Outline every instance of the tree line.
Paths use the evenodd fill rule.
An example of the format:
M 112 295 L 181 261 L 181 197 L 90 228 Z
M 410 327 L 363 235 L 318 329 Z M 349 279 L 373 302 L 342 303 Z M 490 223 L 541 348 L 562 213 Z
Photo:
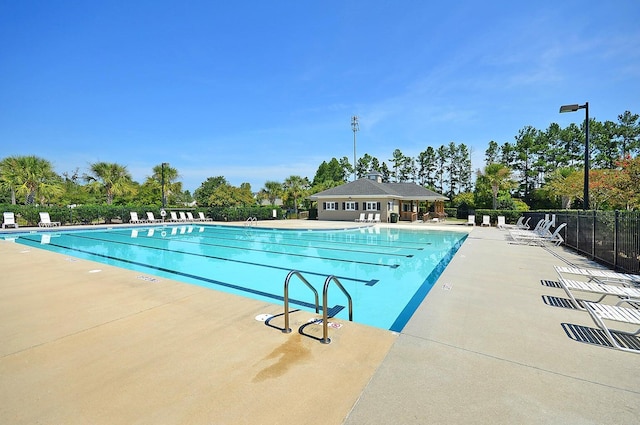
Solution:
M 0 203 L 43 204 L 159 204 L 164 197 L 168 205 L 185 205 L 194 201 L 200 206 L 247 206 L 259 204 L 275 205 L 279 201 L 296 212 L 301 208 L 309 208 L 308 195 L 348 182 L 354 173 L 358 179 L 373 171 L 380 173 L 384 182 L 413 182 L 448 196 L 452 207 L 498 208 L 509 209 L 580 207 L 582 189 L 580 177 L 583 173 L 585 138 L 584 125 L 571 124 L 564 128 L 553 122 L 543 131 L 528 125 L 520 129 L 513 142 L 488 141 L 484 167 L 473 172 L 470 148 L 463 143 L 450 142 L 437 147 L 428 146 L 414 158 L 396 148 L 387 159 L 380 159 L 365 153 L 353 166 L 347 157 L 333 158 L 320 164 L 313 178 L 291 175 L 283 181 L 267 180 L 259 191 L 254 192 L 248 182 L 236 187 L 228 183 L 224 176 L 209 177 L 192 194 L 183 189 L 178 170 L 167 164 L 157 164 L 143 183 L 134 182 L 125 165 L 101 162 L 90 164 L 88 171 L 81 174 L 79 169 L 57 175 L 48 160 L 33 155 L 8 157 L 0 161 Z M 640 207 L 634 194 L 640 193 L 640 182 L 636 173 L 640 143 L 639 115 L 626 110 L 615 122 L 590 119 L 589 124 L 591 191 L 597 208 L 619 208 L 634 209 Z

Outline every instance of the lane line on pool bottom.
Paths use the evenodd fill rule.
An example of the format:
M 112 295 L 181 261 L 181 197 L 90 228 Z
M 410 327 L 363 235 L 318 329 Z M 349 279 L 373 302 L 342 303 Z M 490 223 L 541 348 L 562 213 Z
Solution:
M 71 235 L 66 236 L 105 242 L 138 247 L 167 252 L 179 253 L 188 255 L 219 260 L 235 262 L 245 264 L 262 266 L 287 270 L 289 269 L 256 263 L 231 259 L 227 258 L 178 250 L 171 250 L 166 248 L 149 246 L 138 243 L 133 243 L 124 241 L 120 241 L 108 239 L 95 238 L 87 236 Z M 382 264 L 362 261 L 324 257 L 316 257 L 308 255 L 304 255 L 283 253 L 270 252 L 285 256 L 295 256 L 323 260 L 360 264 L 377 267 L 386 267 L 396 269 L 401 265 L 399 264 Z M 230 248 L 244 250 L 241 248 L 227 247 Z M 70 250 L 74 248 L 66 248 Z M 268 251 L 260 251 L 264 253 Z
M 99 257 L 153 269 L 167 273 L 184 277 L 236 290 L 242 292 L 247 292 L 268 298 L 275 299 L 280 301 L 284 300 L 283 296 L 278 295 L 245 287 L 238 285 L 196 275 L 142 263 L 136 261 L 118 258 L 103 254 L 98 254 L 76 249 L 73 249 L 73 251 L 81 252 Z M 296 299 L 290 298 L 289 302 L 293 304 L 315 309 L 315 304 L 310 303 Z M 338 304 L 328 309 L 328 312 L 333 312 L 334 315 L 340 312 L 345 307 Z M 49 244 L 62 248 L 72 250 L 72 249 L 56 244 Z
M 153 247 L 148 247 L 143 245 L 114 241 L 107 241 L 116 244 L 132 245 L 140 247 L 164 251 L 171 253 L 178 253 L 200 257 L 215 259 L 235 263 L 286 271 L 291 271 L 291 269 L 283 267 L 250 262 L 246 261 L 230 259 L 180 251 L 174 251 L 163 248 Z M 61 248 L 73 252 L 77 252 L 98 257 L 140 265 L 151 268 L 156 268 L 156 266 L 136 262 L 104 254 L 100 254 L 85 250 L 70 247 L 54 243 L 50 243 L 46 245 Z M 333 275 L 341 280 L 362 283 L 366 286 L 373 286 L 380 281 L 375 279 L 366 280 L 345 276 Z M 320 273 L 312 271 L 298 270 L 301 274 L 307 274 L 317 276 L 327 276 L 327 273 Z M 39 244 L 39 242 L 29 238 L 25 237 L 21 239 Z M 105 241 L 102 239 L 95 239 L 99 241 Z M 170 270 L 168 272 L 174 272 Z
M 291 253 L 284 253 L 280 251 L 275 251 L 264 249 L 251 248 L 246 246 L 236 246 L 180 239 L 167 239 L 186 244 L 193 244 L 230 249 L 235 249 L 245 251 L 249 251 L 271 253 L 308 258 L 316 258 L 340 261 L 344 260 L 328 257 L 318 257 L 305 254 Z M 295 246 L 301 248 L 310 248 L 321 249 L 333 252 L 340 251 L 354 253 L 360 253 L 370 255 L 384 255 L 388 257 L 393 257 L 412 258 L 415 254 L 405 254 L 371 251 L 343 249 L 338 249 L 326 247 L 316 247 L 285 244 L 274 242 L 264 242 L 260 241 L 261 244 L 276 244 L 284 246 Z M 156 240 L 156 238 L 144 235 L 140 235 L 135 239 L 147 239 Z M 116 236 L 123 237 L 129 237 L 124 233 L 110 233 Z M 217 238 L 221 240 L 228 240 L 237 241 L 237 240 L 226 238 Z M 213 239 L 204 235 L 197 235 L 207 239 Z M 363 264 L 374 264 L 376 263 L 359 262 Z M 90 238 L 87 236 L 82 236 L 74 235 L 72 236 Z M 98 238 L 93 238 L 96 240 L 103 240 Z M 254 244 L 257 241 L 249 241 Z M 183 236 L 181 234 L 174 236 Z

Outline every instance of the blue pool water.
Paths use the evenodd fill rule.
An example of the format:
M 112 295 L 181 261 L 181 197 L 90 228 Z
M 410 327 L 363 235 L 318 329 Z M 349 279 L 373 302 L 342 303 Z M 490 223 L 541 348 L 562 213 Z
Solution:
M 335 275 L 353 298 L 353 321 L 400 332 L 468 234 L 461 232 L 418 230 L 378 227 L 343 230 L 286 230 L 208 225 L 184 225 L 177 226 L 51 232 L 10 235 L 18 243 L 162 277 L 275 303 L 282 304 L 284 279 L 291 270 L 297 270 L 317 289 L 322 301 L 322 288 L 327 275 Z M 307 287 L 293 279 L 289 287 L 290 308 L 314 311 L 314 296 Z M 347 298 L 335 287 L 331 287 L 328 300 L 329 310 L 337 317 L 348 319 Z

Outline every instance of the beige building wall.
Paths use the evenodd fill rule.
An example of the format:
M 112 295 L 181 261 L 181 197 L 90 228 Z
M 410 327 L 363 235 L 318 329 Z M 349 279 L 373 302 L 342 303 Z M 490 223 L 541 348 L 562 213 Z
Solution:
M 379 213 L 381 222 L 389 222 L 391 212 L 399 213 L 400 204 L 399 200 L 392 200 L 387 198 L 381 199 L 377 198 L 347 199 L 334 198 L 336 199 L 325 199 L 317 201 L 318 207 L 318 220 L 324 220 L 347 221 L 353 221 L 359 218 L 361 213 L 365 213 L 365 218 L 367 218 L 369 213 Z M 363 202 L 373 202 L 380 203 L 380 210 L 363 210 Z M 343 210 L 343 203 L 351 201 L 358 202 L 358 210 L 352 211 Z M 328 202 L 336 202 L 338 210 L 332 210 L 324 209 L 324 204 Z M 388 203 L 392 203 L 390 209 Z

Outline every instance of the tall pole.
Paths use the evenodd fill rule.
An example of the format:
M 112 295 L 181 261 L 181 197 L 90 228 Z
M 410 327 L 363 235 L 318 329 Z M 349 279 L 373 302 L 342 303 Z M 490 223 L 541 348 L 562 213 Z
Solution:
M 354 169 L 354 181 L 355 181 L 357 177 L 356 156 L 356 132 L 359 131 L 359 122 L 358 124 L 359 117 L 354 115 L 351 120 L 351 124 L 354 136 L 353 143 L 354 155 L 353 153 L 354 161 L 353 165 Z
M 166 206 L 165 187 L 165 167 L 166 163 L 163 162 L 161 165 L 161 175 L 162 195 L 162 208 L 164 209 Z
M 583 209 L 588 211 L 590 207 L 589 198 L 589 105 L 586 101 L 584 105 L 574 104 L 564 105 L 560 107 L 560 113 L 570 112 L 574 112 L 584 108 L 586 113 L 585 124 L 585 141 L 584 164 L 584 178 Z
M 589 210 L 590 206 L 589 197 L 589 105 L 587 101 L 584 105 L 579 108 L 585 107 L 584 108 L 586 112 L 585 129 L 585 145 L 584 168 L 585 166 L 584 175 L 584 201 L 583 206 L 585 211 Z

